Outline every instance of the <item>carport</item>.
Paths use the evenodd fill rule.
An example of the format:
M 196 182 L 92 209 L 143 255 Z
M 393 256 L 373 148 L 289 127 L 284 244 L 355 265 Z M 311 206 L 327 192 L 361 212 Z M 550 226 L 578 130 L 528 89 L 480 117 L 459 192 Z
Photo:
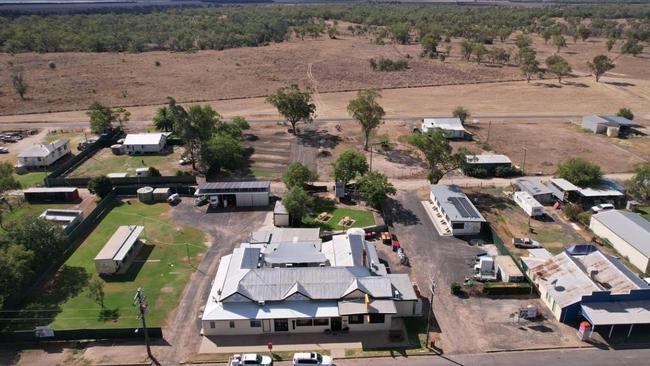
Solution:
M 582 315 L 592 326 L 592 331 L 600 330 L 603 334 L 607 334 L 607 338 L 611 340 L 615 328 L 623 328 L 626 332 L 625 339 L 629 339 L 635 327 L 647 326 L 650 325 L 650 302 L 647 300 L 632 300 L 628 301 L 615 301 L 584 303 L 580 306 Z
M 268 206 L 270 195 L 270 181 L 243 181 L 241 182 L 217 182 L 200 184 L 195 192 L 195 196 L 203 196 L 218 197 L 219 207 L 249 207 Z

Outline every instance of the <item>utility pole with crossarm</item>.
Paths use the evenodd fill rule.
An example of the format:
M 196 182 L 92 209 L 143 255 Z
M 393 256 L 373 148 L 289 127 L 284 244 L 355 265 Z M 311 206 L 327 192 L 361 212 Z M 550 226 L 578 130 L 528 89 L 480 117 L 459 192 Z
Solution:
M 134 297 L 134 304 L 138 306 L 139 310 L 139 314 L 138 318 L 142 321 L 142 325 L 147 353 L 150 359 L 155 360 L 151 352 L 149 341 L 148 332 L 146 324 L 145 316 L 147 311 L 147 306 L 146 299 L 143 292 L 141 288 L 138 288 Z

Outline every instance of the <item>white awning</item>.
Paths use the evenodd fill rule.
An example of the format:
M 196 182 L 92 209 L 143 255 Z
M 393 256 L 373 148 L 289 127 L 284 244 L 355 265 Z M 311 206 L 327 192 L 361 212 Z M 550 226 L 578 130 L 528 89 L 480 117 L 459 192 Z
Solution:
M 339 316 L 337 301 L 288 301 L 261 305 L 251 302 L 221 302 L 208 313 L 203 314 L 203 320 L 236 320 L 259 319 L 298 318 L 308 318 L 335 317 Z
M 593 326 L 606 325 L 618 325 L 641 324 L 650 324 L 650 301 L 646 300 L 637 300 L 635 301 L 622 301 L 598 302 L 582 304 L 582 313 L 590 322 Z

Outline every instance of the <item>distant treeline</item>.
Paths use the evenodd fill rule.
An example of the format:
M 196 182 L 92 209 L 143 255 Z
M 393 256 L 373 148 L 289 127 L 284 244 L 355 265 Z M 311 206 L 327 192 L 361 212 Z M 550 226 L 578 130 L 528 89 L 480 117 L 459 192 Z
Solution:
M 361 24 L 355 31 L 374 33 L 378 27 L 401 25 L 417 35 L 434 34 L 444 37 L 462 37 L 484 41 L 488 41 L 507 31 L 541 32 L 550 27 L 568 35 L 584 19 L 589 18 L 590 35 L 614 38 L 628 37 L 643 41 L 650 39 L 650 5 L 604 5 L 552 6 L 536 8 L 499 6 L 487 7 L 471 7 L 405 4 L 381 4 L 343 5 L 331 4 L 308 6 L 226 6 L 174 9 L 135 9 L 131 12 L 59 15 L 29 15 L 0 17 L 0 50 L 7 52 L 66 52 L 70 51 L 93 52 L 138 52 L 156 50 L 187 51 L 205 49 L 221 49 L 248 46 L 257 46 L 285 40 L 293 34 L 302 34 L 327 20 L 338 20 Z M 628 25 L 619 24 L 615 19 L 628 19 Z M 326 27 L 315 27 L 325 32 Z

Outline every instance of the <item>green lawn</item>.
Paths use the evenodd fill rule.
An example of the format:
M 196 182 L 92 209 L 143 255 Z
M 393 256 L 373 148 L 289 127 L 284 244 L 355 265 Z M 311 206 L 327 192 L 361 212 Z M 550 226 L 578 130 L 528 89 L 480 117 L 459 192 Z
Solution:
M 3 215 L 3 222 L 8 223 L 13 222 L 28 216 L 38 216 L 47 209 L 72 209 L 76 204 L 29 204 L 25 203 L 25 204 L 19 207 L 14 207 L 13 211 L 6 211 Z
M 314 215 L 306 216 L 303 220 L 304 226 L 319 227 L 324 230 L 332 231 L 337 230 L 344 230 L 353 227 L 365 227 L 375 225 L 374 217 L 372 212 L 367 211 L 336 207 L 334 201 L 322 199 L 316 199 L 314 210 Z M 332 216 L 328 222 L 320 222 L 315 220 L 316 218 L 321 212 L 327 212 Z M 354 224 L 349 227 L 339 225 L 339 223 L 345 216 L 348 216 L 355 220 Z
M 643 217 L 647 220 L 650 221 L 650 206 L 644 206 L 646 207 L 641 207 L 638 209 Z
M 164 175 L 173 175 L 181 167 L 178 164 L 182 149 L 176 148 L 173 154 L 161 155 L 140 155 L 136 156 L 122 155 L 113 155 L 110 149 L 103 149 L 99 151 L 72 172 L 71 177 L 90 177 L 104 175 L 111 173 L 128 173 L 128 176 L 135 176 L 135 169 L 145 167 L 155 167 Z
M 43 181 L 47 174 L 46 172 L 31 172 L 26 174 L 14 174 L 15 179 L 20 182 L 23 188 L 27 188 L 37 186 L 43 186 Z
M 38 324 L 50 324 L 54 329 L 136 327 L 139 322 L 136 317 L 138 311 L 133 305 L 133 297 L 137 288 L 141 287 L 145 293 L 149 307 L 147 319 L 150 326 L 161 326 L 169 313 L 177 304 L 183 289 L 191 275 L 195 270 L 192 265 L 198 265 L 200 258 L 206 250 L 204 233 L 190 226 L 178 226 L 167 219 L 166 214 L 171 208 L 166 204 L 145 205 L 136 200 L 129 203 L 119 203 L 101 222 L 62 267 L 51 284 L 27 305 L 24 317 L 33 316 L 36 320 L 29 324 L 22 324 L 25 329 Z M 92 261 L 119 225 L 145 225 L 143 236 L 146 242 L 137 259 L 132 265 L 127 273 L 118 277 L 103 279 L 105 296 L 105 309 L 102 313 L 99 305 L 88 297 L 88 282 L 95 278 L 99 278 Z M 188 251 L 191 258 L 191 265 L 187 259 Z M 33 309 L 39 310 L 33 313 Z

